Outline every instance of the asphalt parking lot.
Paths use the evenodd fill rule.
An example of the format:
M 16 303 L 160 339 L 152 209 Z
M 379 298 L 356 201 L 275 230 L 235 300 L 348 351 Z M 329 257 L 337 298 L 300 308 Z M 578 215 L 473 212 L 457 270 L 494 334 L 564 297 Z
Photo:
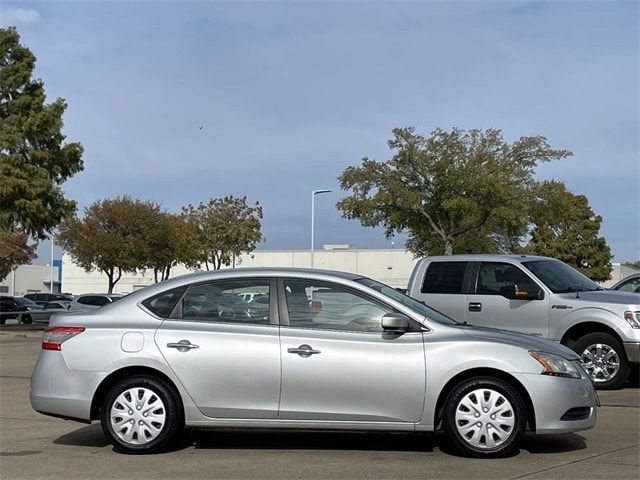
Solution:
M 519 453 L 509 458 L 497 460 L 477 460 L 452 456 L 440 435 L 224 431 L 194 431 L 177 450 L 159 455 L 129 456 L 116 453 L 107 442 L 98 424 L 88 425 L 46 417 L 31 410 L 28 397 L 29 377 L 40 347 L 40 326 L 7 325 L 0 330 L 0 478 L 79 478 L 178 478 L 189 479 L 208 478 L 306 478 L 486 478 L 531 479 L 538 478 L 623 479 L 640 477 L 640 388 L 628 385 L 623 391 L 601 392 L 598 426 L 592 430 L 564 436 L 546 437 L 527 436 Z

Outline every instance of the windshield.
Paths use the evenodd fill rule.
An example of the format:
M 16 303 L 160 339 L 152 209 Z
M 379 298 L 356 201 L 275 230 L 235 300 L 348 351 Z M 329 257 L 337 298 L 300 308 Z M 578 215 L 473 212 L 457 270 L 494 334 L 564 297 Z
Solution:
M 454 325 L 459 323 L 445 315 L 406 295 L 393 288 L 381 283 L 368 278 L 360 278 L 355 281 L 377 291 L 409 308 L 419 314 L 435 322 L 448 325 Z
M 603 289 L 584 275 L 568 265 L 558 260 L 536 260 L 523 262 L 521 263 L 544 283 L 553 293 L 562 293 L 586 291 L 601 290 Z

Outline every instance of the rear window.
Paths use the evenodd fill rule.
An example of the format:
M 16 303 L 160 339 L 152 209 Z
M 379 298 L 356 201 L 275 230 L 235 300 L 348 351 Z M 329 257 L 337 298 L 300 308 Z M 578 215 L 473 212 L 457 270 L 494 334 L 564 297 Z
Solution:
M 85 296 L 78 299 L 77 298 L 77 303 L 87 305 L 94 305 L 94 303 L 93 302 L 95 297 L 93 296 Z
M 421 291 L 423 293 L 432 293 L 455 294 L 462 293 L 464 274 L 468 262 L 432 262 L 428 265 Z
M 162 318 L 168 318 L 179 300 L 182 296 L 186 288 L 187 287 L 179 287 L 156 295 L 143 301 L 142 303 L 149 311 Z

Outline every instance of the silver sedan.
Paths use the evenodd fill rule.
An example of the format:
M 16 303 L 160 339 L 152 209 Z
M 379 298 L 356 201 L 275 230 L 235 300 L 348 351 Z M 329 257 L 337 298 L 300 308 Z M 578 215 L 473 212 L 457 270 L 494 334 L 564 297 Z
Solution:
M 442 429 L 462 454 L 487 457 L 506 455 L 517 448 L 526 430 L 542 434 L 564 433 L 593 428 L 596 422 L 596 398 L 594 388 L 580 365 L 576 354 L 564 346 L 534 337 L 461 324 L 387 286 L 370 279 L 346 273 L 295 269 L 241 269 L 186 275 L 148 287 L 95 311 L 53 316 L 43 338 L 42 349 L 31 378 L 30 396 L 33 409 L 45 414 L 88 422 L 99 420 L 107 437 L 119 451 L 145 454 L 170 447 L 183 429 L 227 427 L 431 432 Z

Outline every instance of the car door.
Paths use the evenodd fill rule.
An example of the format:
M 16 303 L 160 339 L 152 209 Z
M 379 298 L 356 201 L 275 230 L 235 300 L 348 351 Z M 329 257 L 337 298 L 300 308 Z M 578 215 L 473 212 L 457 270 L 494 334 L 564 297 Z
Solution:
M 167 362 L 190 395 L 199 410 L 206 416 L 216 418 L 241 418 L 274 419 L 277 415 L 280 391 L 280 346 L 277 321 L 277 310 L 271 280 L 262 278 L 219 280 L 194 284 L 188 287 L 169 316 L 156 331 L 155 341 Z M 260 302 L 247 302 L 242 297 L 243 293 L 262 293 Z
M 327 421 L 418 422 L 421 418 L 425 393 L 425 362 L 422 333 L 416 324 L 415 331 L 402 334 L 382 333 L 381 318 L 392 309 L 350 288 L 337 284 L 305 279 L 284 279 L 279 282 L 281 329 L 282 383 L 279 419 Z
M 465 322 L 467 313 L 467 282 L 471 269 L 471 262 L 465 261 L 438 261 L 434 260 L 429 262 L 426 268 L 420 291 L 416 298 L 431 307 L 460 322 Z
M 472 292 L 468 297 L 468 309 L 467 320 L 469 324 L 504 329 L 537 336 L 548 337 L 549 329 L 549 298 L 547 294 L 541 299 L 528 300 L 510 299 L 504 296 L 505 288 L 516 285 L 522 286 L 533 285 L 542 290 L 540 286 L 522 269 L 516 265 L 503 262 L 479 262 Z

